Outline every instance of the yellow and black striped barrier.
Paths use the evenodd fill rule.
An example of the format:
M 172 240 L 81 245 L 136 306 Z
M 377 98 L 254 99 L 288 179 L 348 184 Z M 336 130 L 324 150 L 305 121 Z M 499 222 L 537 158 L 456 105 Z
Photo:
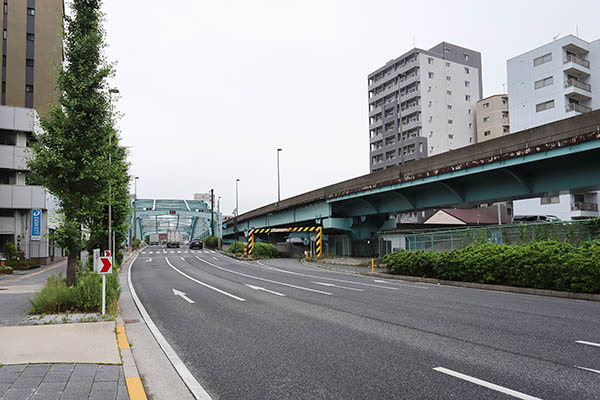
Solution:
M 311 227 L 302 227 L 280 228 L 261 228 L 253 229 L 249 231 L 249 237 L 250 235 L 248 254 L 252 254 L 254 250 L 255 241 L 254 234 L 263 234 L 285 232 L 317 232 L 316 239 L 316 250 L 315 250 L 317 257 L 322 257 L 322 238 L 323 226 L 313 226 Z

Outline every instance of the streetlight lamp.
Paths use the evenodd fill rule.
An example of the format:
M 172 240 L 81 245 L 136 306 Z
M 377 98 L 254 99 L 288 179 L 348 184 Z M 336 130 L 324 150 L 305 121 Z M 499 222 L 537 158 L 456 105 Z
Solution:
M 137 181 L 140 177 L 136 176 L 134 178 L 134 222 L 133 220 L 134 226 L 134 241 L 137 237 Z
M 113 244 L 112 221 L 112 191 L 111 184 L 113 184 L 109 173 L 109 180 L 108 184 L 109 188 L 108 209 L 108 244 L 110 256 L 113 256 L 114 245 Z M 112 95 L 120 93 L 117 88 L 111 88 L 108 90 L 109 98 L 109 113 L 111 125 L 112 128 Z M 111 168 L 112 158 L 112 129 L 109 133 L 109 168 Z
M 236 203 L 234 219 L 234 241 L 236 241 L 237 243 L 238 237 L 238 223 L 237 225 L 238 220 L 238 216 L 239 212 L 238 207 L 239 207 L 238 200 L 238 184 L 240 180 L 241 179 L 236 179 Z
M 282 148 L 278 148 L 277 151 L 277 170 L 278 188 L 278 204 L 280 201 L 280 179 L 279 154 L 282 150 Z

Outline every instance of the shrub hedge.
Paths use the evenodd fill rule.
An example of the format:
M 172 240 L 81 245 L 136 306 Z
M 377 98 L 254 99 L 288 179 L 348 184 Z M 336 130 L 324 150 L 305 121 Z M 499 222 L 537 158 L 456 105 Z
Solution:
M 61 273 L 60 275 L 52 275 L 48 277 L 46 284 L 38 294 L 31 301 L 32 307 L 29 312 L 30 314 L 53 313 L 76 312 L 101 312 L 102 276 L 92 273 L 79 273 L 77 280 L 77 284 L 70 287 L 66 287 L 66 282 Z M 106 301 L 107 309 L 111 315 L 115 313 L 116 304 L 119 298 L 121 290 L 117 271 L 113 268 L 113 273 L 106 276 Z
M 202 239 L 202 240 L 205 247 L 211 249 L 216 249 L 218 246 L 218 238 L 214 236 L 209 236 Z
M 243 253 L 243 249 L 244 245 L 242 242 L 236 241 L 231 244 L 228 250 L 230 254 L 238 254 Z
M 463 249 L 446 252 L 433 252 L 421 251 L 392 253 L 383 257 L 386 268 L 393 274 L 405 275 L 439 279 L 555 290 L 588 293 L 600 293 L 600 240 L 585 242 L 578 246 L 556 241 L 547 240 L 521 245 L 482 243 L 471 245 Z
M 256 242 L 253 253 L 253 258 L 277 258 L 279 254 L 277 249 L 274 245 L 267 243 Z

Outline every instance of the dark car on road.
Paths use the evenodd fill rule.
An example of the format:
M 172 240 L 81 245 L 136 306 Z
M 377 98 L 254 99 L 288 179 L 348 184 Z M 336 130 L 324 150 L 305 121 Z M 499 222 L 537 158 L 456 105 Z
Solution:
M 197 239 L 194 239 L 190 242 L 189 247 L 191 249 L 203 249 L 203 243 L 201 240 Z

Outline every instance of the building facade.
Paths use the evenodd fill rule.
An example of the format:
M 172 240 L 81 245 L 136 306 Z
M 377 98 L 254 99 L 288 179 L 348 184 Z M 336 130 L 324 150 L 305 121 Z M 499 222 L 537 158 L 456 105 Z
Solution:
M 368 76 L 370 167 L 370 172 L 441 153 L 475 143 L 476 135 L 475 104 L 482 96 L 481 71 L 481 53 L 472 50 L 443 42 L 428 50 L 415 48 L 379 68 Z
M 600 108 L 600 40 L 588 42 L 572 35 L 568 35 L 508 60 L 507 63 L 510 122 L 510 131 L 515 132 L 563 119 Z M 554 215 L 563 220 L 598 217 L 598 192 L 578 192 L 576 193 L 553 193 L 541 198 L 528 199 L 514 201 L 514 215 Z
M 508 95 L 504 94 L 498 94 L 480 100 L 476 103 L 477 133 L 477 143 L 481 142 L 502 136 L 510 133 L 509 110 L 509 102 Z
M 49 216 L 48 210 L 52 200 L 42 187 L 28 184 L 26 159 L 30 153 L 29 148 L 32 142 L 32 134 L 36 116 L 35 110 L 20 107 L 0 106 L 0 251 L 6 242 L 13 242 L 23 257 L 39 261 L 44 264 L 62 255 L 60 249 L 55 249 L 48 235 L 54 222 Z
M 64 11 L 63 0 L 3 0 L 3 37 L 1 49 L 2 57 L 2 88 L 0 98 L 0 104 L 19 107 L 34 108 L 43 115 L 48 109 L 48 104 L 57 98 L 55 70 L 55 66 L 60 64 L 63 59 L 62 34 L 62 18 Z

